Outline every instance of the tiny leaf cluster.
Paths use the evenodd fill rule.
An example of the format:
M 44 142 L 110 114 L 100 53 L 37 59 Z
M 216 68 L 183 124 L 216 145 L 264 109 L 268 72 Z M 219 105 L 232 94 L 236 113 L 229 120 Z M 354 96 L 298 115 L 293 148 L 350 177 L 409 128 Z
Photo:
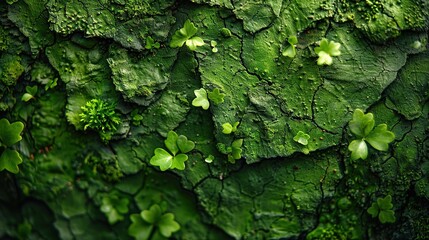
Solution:
M 188 156 L 185 154 L 193 150 L 196 144 L 192 141 L 188 140 L 186 136 L 182 135 L 179 136 L 176 132 L 170 131 L 167 136 L 167 138 L 164 142 L 166 147 L 170 152 L 162 148 L 156 148 L 154 152 L 155 155 L 150 159 L 150 164 L 161 167 L 160 168 L 162 172 L 168 169 L 175 169 L 184 170 L 185 166 L 184 162 L 188 160 Z
M 339 50 L 341 46 L 341 44 L 333 41 L 329 41 L 328 39 L 324 38 L 320 41 L 320 45 L 314 49 L 316 54 L 318 54 L 318 58 L 317 63 L 319 65 L 331 65 L 333 61 L 333 56 L 337 56 L 341 55 L 341 51 Z
M 82 113 L 78 115 L 82 118 L 80 120 L 84 125 L 84 130 L 91 129 L 98 131 L 102 140 L 106 142 L 110 140 L 113 134 L 121 122 L 119 115 L 115 111 L 115 105 L 102 100 L 97 99 L 93 99 L 85 104 L 87 105 L 81 106 Z
M 19 153 L 15 150 L 10 148 L 11 146 L 22 140 L 21 133 L 24 129 L 24 125 L 22 122 L 18 122 L 10 123 L 5 117 L 0 120 L 0 151 L 2 151 L 0 157 L 0 171 L 6 170 L 12 173 L 18 173 L 19 171 L 18 164 L 22 163 L 22 159 Z
M 296 48 L 295 46 L 298 42 L 297 38 L 294 34 L 294 36 L 290 36 L 288 39 L 289 46 L 282 52 L 282 55 L 285 56 L 292 58 L 296 56 Z
M 374 218 L 378 216 L 378 220 L 379 219 L 381 223 L 393 223 L 397 220 L 396 219 L 394 215 L 394 211 L 392 210 L 393 206 L 392 202 L 391 204 L 392 199 L 391 195 L 387 195 L 386 197 L 382 198 L 378 198 L 377 201 L 372 203 L 371 207 L 367 209 L 367 212 Z
M 225 101 L 224 100 L 225 94 L 221 93 L 219 89 L 218 88 L 212 89 L 214 90 L 210 92 L 208 92 L 203 88 L 199 88 L 201 89 L 194 90 L 195 97 L 192 102 L 192 105 L 196 107 L 201 107 L 205 110 L 209 109 L 210 104 L 210 100 L 211 101 L 216 105 L 221 103 Z
M 153 235 L 155 240 L 155 236 L 163 237 L 167 238 L 171 237 L 172 233 L 180 230 L 180 225 L 174 219 L 174 214 L 170 213 L 163 213 L 166 211 L 159 205 L 154 203 L 148 210 L 144 210 L 139 214 L 132 214 L 130 217 L 132 223 L 128 229 L 128 234 L 138 240 L 144 240 L 148 239 Z
M 233 141 L 230 146 L 226 146 L 226 145 L 222 143 L 218 143 L 217 146 L 220 152 L 227 155 L 228 156 L 228 160 L 229 162 L 234 164 L 236 160 L 241 159 L 242 155 L 241 157 L 242 150 L 241 147 L 243 143 L 243 139 L 237 139 Z
M 170 43 L 170 47 L 175 48 L 182 47 L 186 42 L 186 46 L 192 51 L 196 50 L 198 46 L 203 46 L 204 42 L 202 38 L 197 36 L 193 36 L 196 34 L 198 30 L 190 20 L 189 19 L 185 21 L 183 28 L 180 29 L 175 32 Z
M 368 148 L 366 142 L 367 142 L 374 148 L 380 151 L 388 151 L 388 144 L 392 142 L 396 138 L 393 132 L 387 130 L 387 124 L 380 124 L 374 128 L 375 123 L 374 118 L 372 113 L 365 114 L 361 109 L 356 109 L 353 114 L 353 119 L 349 123 L 349 127 L 351 131 L 358 139 L 354 140 L 349 144 L 348 148 L 351 152 L 351 159 L 356 160 L 360 158 L 362 159 L 366 159 L 368 155 Z
M 129 200 L 128 198 L 121 198 L 116 194 L 109 194 L 109 195 L 102 198 L 102 204 L 100 208 L 101 211 L 105 214 L 108 219 L 109 223 L 113 225 L 113 224 L 124 219 L 124 214 L 128 213 L 129 209 L 128 210 Z

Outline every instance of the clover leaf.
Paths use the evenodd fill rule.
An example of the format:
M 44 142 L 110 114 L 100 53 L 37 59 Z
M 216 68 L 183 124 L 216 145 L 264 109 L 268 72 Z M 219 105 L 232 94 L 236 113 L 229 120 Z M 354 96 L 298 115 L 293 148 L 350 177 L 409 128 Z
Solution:
M 310 139 L 310 135 L 307 134 L 301 131 L 299 131 L 293 139 L 295 141 L 305 146 L 308 145 L 308 140 Z
M 129 235 L 139 240 L 148 239 L 151 235 L 155 228 L 162 236 L 167 238 L 171 237 L 172 233 L 180 230 L 180 226 L 174 219 L 174 214 L 170 213 L 163 213 L 162 208 L 157 204 L 153 204 L 148 210 L 144 210 L 139 214 L 135 214 L 131 215 L 131 219 L 132 223 L 128 230 Z
M 392 210 L 393 206 L 392 202 L 391 204 L 392 199 L 391 195 L 388 195 L 384 198 L 378 198 L 376 202 L 372 203 L 371 207 L 367 209 L 367 212 L 374 218 L 378 216 L 379 219 L 381 223 L 389 223 L 387 222 L 393 223 L 397 220 L 396 219 L 394 215 L 394 211 Z
M 282 53 L 283 56 L 286 56 L 292 58 L 296 56 L 296 49 L 295 45 L 299 42 L 298 41 L 296 36 L 290 36 L 288 39 L 288 43 L 290 44 Z
M 161 171 L 164 171 L 168 169 L 173 169 L 175 168 L 180 170 L 184 170 L 185 166 L 184 162 L 188 160 L 188 156 L 185 153 L 192 151 L 195 147 L 195 142 L 188 140 L 186 136 L 182 135 L 178 135 L 174 131 L 170 131 L 167 135 L 167 139 L 164 141 L 165 145 L 170 152 L 167 151 L 162 148 L 156 148 L 154 152 L 154 156 L 150 160 L 150 164 L 155 166 L 159 166 Z M 180 154 L 176 154 L 180 152 L 178 151 L 182 152 Z
M 387 130 L 387 125 L 385 124 L 380 124 L 372 131 L 365 137 L 365 139 L 371 146 L 380 151 L 387 151 L 388 149 L 388 144 L 393 141 L 395 137 L 394 133 Z
M 352 133 L 359 137 L 364 137 L 366 136 L 370 133 L 373 128 L 375 123 L 374 118 L 372 113 L 364 114 L 364 112 L 360 109 L 356 109 L 353 114 L 353 118 L 349 123 L 349 127 Z
M 204 45 L 204 42 L 202 38 L 198 37 L 193 37 L 196 33 L 198 29 L 196 28 L 192 22 L 189 19 L 184 22 L 184 27 L 176 31 L 172 37 L 172 39 L 170 43 L 170 47 L 174 48 L 181 47 L 186 43 L 186 44 L 190 50 L 194 51 L 198 46 L 200 46 Z
M 331 65 L 333 61 L 332 57 L 334 56 L 338 56 L 342 53 L 339 49 L 341 46 L 341 44 L 333 41 L 329 41 L 328 39 L 324 38 L 320 41 L 320 45 L 314 49 L 316 54 L 318 54 L 319 58 L 318 57 L 317 64 L 320 65 Z
M 368 155 L 368 150 L 367 141 L 374 149 L 381 151 L 388 151 L 388 144 L 392 142 L 395 138 L 394 133 L 387 130 L 387 124 L 380 124 L 374 128 L 375 123 L 373 114 L 370 113 L 366 114 L 360 109 L 356 109 L 353 114 L 353 119 L 349 122 L 349 126 L 352 133 L 358 137 L 358 139 L 354 140 L 349 144 L 348 148 L 351 152 L 351 159 L 354 160 L 361 158 L 362 159 L 366 159 Z
M 10 124 L 8 120 L 4 118 L 3 117 L 0 121 L 0 130 L 1 128 L 0 135 L 0 145 L 6 146 L 8 147 L 16 143 L 22 139 L 20 135 L 23 130 L 24 126 L 25 125 L 21 122 L 15 122 L 11 124 Z
M 196 107 L 201 107 L 205 110 L 207 110 L 209 108 L 210 104 L 208 100 L 208 98 L 206 90 L 203 88 L 201 88 L 197 90 L 194 90 L 194 93 L 196 97 L 192 102 L 192 105 Z
M 120 198 L 116 195 L 112 194 L 111 195 L 103 197 L 102 202 L 100 209 L 106 216 L 107 217 L 110 224 L 114 224 L 119 221 L 123 220 L 123 214 L 125 214 L 128 212 L 128 208 L 129 200 L 126 198 Z
M 216 105 L 221 103 L 225 101 L 224 100 L 225 94 L 219 92 L 221 91 L 217 88 L 216 88 L 212 90 L 214 91 L 209 92 L 211 91 L 208 92 L 208 99 L 212 101 Z
M 19 172 L 18 164 L 22 163 L 22 158 L 21 158 L 19 153 L 15 150 L 7 149 L 5 149 L 1 155 L 0 158 L 0 171 L 4 170 L 5 169 L 10 172 L 16 174 Z
M 354 140 L 349 144 L 348 149 L 352 152 L 351 155 L 351 159 L 354 160 L 361 158 L 362 159 L 366 159 L 368 154 L 368 148 L 364 140 L 362 139 L 360 140 Z
M 229 122 L 222 124 L 223 130 L 222 132 L 225 134 L 231 134 L 232 132 L 236 132 L 237 130 L 237 128 L 239 124 L 239 122 L 235 122 L 232 126 Z
M 205 160 L 206 163 L 212 163 L 215 158 L 213 155 L 210 155 L 206 157 Z
M 196 144 L 192 141 L 188 140 L 186 136 L 182 135 L 180 135 L 176 141 L 178 147 L 182 153 L 187 153 L 194 149 L 195 145 Z

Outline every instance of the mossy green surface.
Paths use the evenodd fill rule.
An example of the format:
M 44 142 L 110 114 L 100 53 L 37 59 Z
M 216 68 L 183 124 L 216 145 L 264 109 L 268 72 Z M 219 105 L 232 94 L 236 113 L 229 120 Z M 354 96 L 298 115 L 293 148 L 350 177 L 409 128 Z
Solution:
M 192 0 L 184 1 L 162 0 L 129 1 L 119 0 L 81 1 L 48 0 L 44 1 L 19 0 L 0 3 L 0 118 L 13 122 L 20 121 L 25 125 L 21 141 L 13 147 L 23 158 L 18 174 L 0 171 L 0 239 L 133 239 L 128 230 L 132 224 L 131 215 L 138 214 L 156 204 L 166 213 L 172 213 L 180 228 L 171 238 L 179 239 L 424 239 L 427 235 L 429 188 L 429 105 L 428 100 L 429 58 L 428 49 L 429 7 L 427 1 L 338 1 L 328 0 L 290 1 Z M 395 136 L 387 151 L 368 150 L 368 159 L 351 160 L 347 146 L 354 139 L 348 125 L 356 108 L 373 113 L 377 124 L 385 123 Z M 150 163 L 156 148 L 164 148 L 168 131 L 174 131 L 195 143 L 194 151 L 188 152 L 184 170 L 161 171 Z M 111 103 L 120 121 L 109 141 L 103 141 L 96 130 L 86 128 L 81 116 L 84 106 L 93 99 Z M 169 47 L 172 37 L 188 20 L 193 23 L 205 44 L 194 49 Z M 396 222 L 382 224 L 366 212 L 375 201 L 390 195 Z M 331 65 L 318 66 L 316 49 L 323 38 L 340 44 L 340 55 L 334 57 Z M 207 110 L 192 105 L 195 90 L 202 88 L 208 93 L 217 89 L 224 97 L 223 103 L 208 99 L 210 106 Z M 296 55 L 289 57 L 282 54 L 291 44 L 287 39 L 296 35 Z M 27 86 L 39 88 L 28 103 L 21 100 Z M 223 123 L 237 123 L 237 130 L 228 134 L 223 133 Z M 126 205 L 112 208 L 108 203 L 119 199 Z M 305 136 L 306 142 L 294 140 L 297 135 Z M 161 235 L 154 232 L 150 239 L 158 239 Z

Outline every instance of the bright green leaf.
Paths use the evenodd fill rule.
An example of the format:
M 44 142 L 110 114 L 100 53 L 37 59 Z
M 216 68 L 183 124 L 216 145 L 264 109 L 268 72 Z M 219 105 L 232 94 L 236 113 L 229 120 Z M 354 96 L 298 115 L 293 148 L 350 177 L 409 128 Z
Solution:
M 186 44 L 191 51 L 192 51 L 196 50 L 198 46 L 203 46 L 205 44 L 203 39 L 199 37 L 193 37 L 193 38 L 186 40 Z
M 283 56 L 292 58 L 296 56 L 296 50 L 295 46 L 288 46 L 282 53 Z
M 186 136 L 182 135 L 180 135 L 177 140 L 177 145 L 182 153 L 187 153 L 193 150 L 195 146 L 195 143 L 192 141 L 188 140 Z
M 162 213 L 162 211 L 159 205 L 157 204 L 155 204 L 151 206 L 149 210 L 143 210 L 141 213 L 141 217 L 147 222 L 151 224 L 155 224 L 160 220 Z
M 142 218 L 140 214 L 132 214 L 130 217 L 132 223 L 128 229 L 128 234 L 133 237 L 137 240 L 145 240 L 149 239 L 154 227 L 153 225 L 145 222 Z
M 164 142 L 168 150 L 174 155 L 178 154 L 179 148 L 177 144 L 177 141 L 179 137 L 176 132 L 172 131 L 169 131 L 167 135 L 167 138 Z
M 176 31 L 172 37 L 172 39 L 170 43 L 170 47 L 174 48 L 178 47 L 182 47 L 184 43 L 194 35 L 197 31 L 197 29 L 192 22 L 188 19 L 184 24 L 184 27 Z
M 353 114 L 353 119 L 349 122 L 349 126 L 352 133 L 359 137 L 365 137 L 370 133 L 373 128 L 375 123 L 374 118 L 372 113 L 363 114 L 365 113 L 360 109 L 356 109 Z
M 175 169 L 183 170 L 185 169 L 185 165 L 184 162 L 188 160 L 188 156 L 184 154 L 177 154 L 172 160 L 171 170 L 172 169 L 177 168 Z
M 18 164 L 22 163 L 22 159 L 19 154 L 16 150 L 6 149 L 5 149 L 1 155 L 0 158 L 0 171 L 4 170 L 5 169 L 10 172 L 16 174 L 19 172 Z
M 294 45 L 298 43 L 298 40 L 296 36 L 294 34 L 293 36 L 289 36 L 288 39 L 288 43 L 291 43 L 289 44 Z
M 155 155 L 150 159 L 150 164 L 154 165 L 155 166 L 159 166 L 162 172 L 172 167 L 173 161 L 173 156 L 162 148 L 156 148 L 154 152 Z
M 22 101 L 27 102 L 32 99 L 34 98 L 34 96 L 28 93 L 24 93 L 21 99 Z
M 226 123 L 222 124 L 223 129 L 222 132 L 222 133 L 227 134 L 228 134 L 232 133 L 233 127 L 230 123 Z
M 1 144 L 6 146 L 10 146 L 16 143 L 22 139 L 20 135 L 25 125 L 21 122 L 15 122 L 11 124 L 9 122 L 6 118 L 2 118 L 0 121 L 0 142 Z
M 382 210 L 389 210 L 393 208 L 393 204 L 391 203 L 392 199 L 391 195 L 387 195 L 387 196 L 383 198 L 379 198 L 377 199 L 377 203 L 378 207 Z
M 352 160 L 356 160 L 360 158 L 362 159 L 366 159 L 368 154 L 368 150 L 367 145 L 364 140 L 354 140 L 349 144 L 348 149 L 352 152 L 351 154 L 351 158 Z
M 209 156 L 205 158 L 205 162 L 208 163 L 212 163 L 215 158 L 213 155 L 209 155 Z
M 395 136 L 393 132 L 387 130 L 387 125 L 385 124 L 380 124 L 372 131 L 365 138 L 365 139 L 371 146 L 380 151 L 387 151 L 388 149 L 388 144 L 392 142 L 395 138 Z
M 192 105 L 196 107 L 201 107 L 205 110 L 207 110 L 209 108 L 210 104 L 207 98 L 207 93 L 205 89 L 201 88 L 197 90 L 194 90 L 194 93 L 196 97 L 192 102 Z
M 158 223 L 158 227 L 160 232 L 163 236 L 168 238 L 171 237 L 172 233 L 177 231 L 180 230 L 180 226 L 174 219 L 174 215 L 171 213 L 165 213 L 161 218 Z
M 219 92 L 221 91 L 217 88 L 214 88 L 216 89 L 212 89 L 214 90 L 210 92 L 210 91 L 206 94 L 208 94 L 208 99 L 210 99 L 213 103 L 217 104 L 216 105 L 221 103 L 225 101 L 224 100 L 225 94 Z
M 314 49 L 316 54 L 318 54 L 319 58 L 318 57 L 317 64 L 320 65 L 331 65 L 333 60 L 332 57 L 335 56 L 339 56 L 341 53 L 339 49 L 342 45 L 333 41 L 330 41 L 325 38 L 324 38 L 320 41 L 320 45 Z
M 299 131 L 293 139 L 295 141 L 305 146 L 306 145 L 308 145 L 308 140 L 310 139 L 310 135 L 307 134 L 301 131 Z

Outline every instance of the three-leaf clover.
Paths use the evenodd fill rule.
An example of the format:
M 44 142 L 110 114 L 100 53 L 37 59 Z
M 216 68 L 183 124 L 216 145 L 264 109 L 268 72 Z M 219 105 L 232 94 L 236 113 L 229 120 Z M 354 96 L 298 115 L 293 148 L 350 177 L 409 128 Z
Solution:
M 27 102 L 32 99 L 34 98 L 37 93 L 38 87 L 36 86 L 30 87 L 32 86 L 26 86 L 26 93 L 24 93 L 21 99 L 23 101 Z
M 290 44 L 282 53 L 283 56 L 286 56 L 291 58 L 295 57 L 296 53 L 296 49 L 295 45 L 299 42 L 298 41 L 296 36 L 290 36 L 288 39 L 288 43 Z
M 174 215 L 171 213 L 163 213 L 163 211 L 158 204 L 154 204 L 148 210 L 144 210 L 139 214 L 133 214 L 130 216 L 132 223 L 128 229 L 128 234 L 138 240 L 144 240 L 149 238 L 154 230 L 154 228 L 164 237 L 169 238 L 172 234 L 180 229 L 180 225 L 174 219 Z
M 299 131 L 293 139 L 295 141 L 305 146 L 308 145 L 308 140 L 310 139 L 310 135 L 307 134 L 301 131 Z
M 167 136 L 167 139 L 164 141 L 165 145 L 170 152 L 167 151 L 162 148 L 156 148 L 154 152 L 155 155 L 150 159 L 150 164 L 161 167 L 160 168 L 162 172 L 168 169 L 172 169 L 176 168 L 180 170 L 184 170 L 185 166 L 184 162 L 188 160 L 188 156 L 185 154 L 193 150 L 195 146 L 195 143 L 187 139 L 187 137 L 183 135 L 178 136 L 174 131 L 170 131 Z M 180 150 L 181 154 L 178 154 Z
M 22 138 L 20 134 L 23 131 L 24 125 L 22 122 L 15 122 L 11 124 L 7 119 L 3 118 L 0 121 L 0 147 L 3 147 L 4 149 L 0 157 L 0 171 L 5 169 L 10 172 L 15 174 L 19 172 L 18 164 L 22 163 L 22 159 L 19 153 L 16 150 L 8 148 L 21 140 Z
M 107 217 L 110 224 L 114 224 L 119 221 L 123 220 L 123 214 L 126 214 L 128 211 L 129 198 L 118 198 L 120 197 L 114 194 L 111 194 L 108 196 L 103 197 L 102 202 L 100 209 L 106 216 Z
M 204 42 L 202 38 L 195 36 L 194 36 L 198 30 L 190 20 L 189 19 L 184 22 L 184 27 L 176 31 L 172 37 L 172 39 L 170 43 L 170 47 L 174 48 L 181 47 L 186 43 L 186 44 L 191 51 L 195 51 L 198 46 L 203 46 Z
M 391 204 L 392 199 L 391 195 L 388 195 L 384 198 L 378 198 L 376 202 L 372 203 L 371 207 L 367 209 L 367 212 L 374 218 L 378 216 L 379 219 L 381 223 L 389 223 L 387 222 L 393 223 L 397 220 L 396 219 L 394 215 L 394 211 L 392 210 L 393 206 L 392 202 Z
M 333 41 L 329 41 L 328 39 L 324 38 L 320 41 L 320 45 L 314 49 L 316 53 L 319 57 L 317 61 L 318 66 L 319 65 L 331 65 L 333 61 L 332 57 L 341 55 L 341 51 L 339 49 L 341 46 L 341 44 Z
M 380 151 L 388 151 L 388 144 L 394 140 L 395 136 L 393 132 L 387 130 L 387 124 L 380 124 L 374 128 L 375 122 L 372 113 L 365 114 L 361 109 L 356 109 L 353 114 L 353 119 L 349 122 L 349 126 L 352 133 L 358 137 L 358 139 L 354 140 L 349 144 L 348 148 L 351 152 L 351 159 L 354 160 L 361 158 L 362 159 L 366 159 L 368 154 L 368 148 L 366 142 L 368 142 L 371 146 Z
M 235 122 L 233 125 L 228 122 L 223 124 L 222 125 L 223 128 L 222 133 L 227 134 L 231 134 L 232 132 L 236 132 L 237 130 L 237 128 L 239 124 L 239 122 Z

